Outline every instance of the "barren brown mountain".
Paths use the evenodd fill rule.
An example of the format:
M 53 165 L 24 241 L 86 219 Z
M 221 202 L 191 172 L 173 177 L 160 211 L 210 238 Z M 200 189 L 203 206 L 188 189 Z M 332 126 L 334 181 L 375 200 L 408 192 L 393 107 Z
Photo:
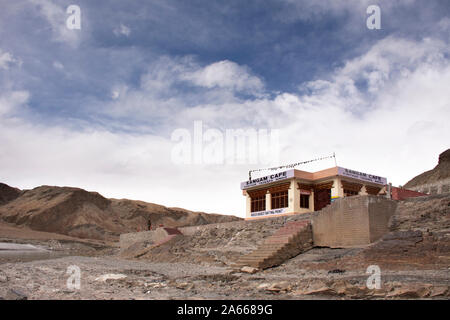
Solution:
M 447 151 L 442 152 L 439 156 L 439 161 L 437 166 L 433 169 L 425 172 L 415 177 L 406 183 L 404 187 L 407 188 L 411 188 L 422 185 L 426 184 L 430 184 L 446 179 L 450 178 L 450 149 L 445 150 Z
M 19 226 L 29 228 L 33 230 L 43 231 L 68 235 L 73 237 L 106 240 L 117 240 L 121 233 L 146 230 L 149 218 L 153 226 L 163 225 L 170 227 L 188 226 L 239 220 L 240 218 L 233 216 L 195 212 L 179 208 L 170 208 L 156 204 L 124 199 L 108 199 L 96 192 L 89 192 L 80 188 L 43 186 L 30 190 L 21 191 L 3 184 L 0 187 L 0 220 Z

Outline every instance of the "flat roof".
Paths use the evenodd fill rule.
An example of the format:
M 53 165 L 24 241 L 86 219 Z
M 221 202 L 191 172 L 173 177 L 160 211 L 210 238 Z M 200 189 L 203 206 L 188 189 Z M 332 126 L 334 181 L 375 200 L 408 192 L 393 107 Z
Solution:
M 383 185 L 387 185 L 387 178 L 354 170 L 341 167 L 333 167 L 315 172 L 309 172 L 295 169 L 291 169 L 284 171 L 242 182 L 240 185 L 241 189 L 244 190 L 258 186 L 294 178 L 304 179 L 313 182 L 317 180 L 335 176 L 341 176 L 359 180 L 366 182 Z

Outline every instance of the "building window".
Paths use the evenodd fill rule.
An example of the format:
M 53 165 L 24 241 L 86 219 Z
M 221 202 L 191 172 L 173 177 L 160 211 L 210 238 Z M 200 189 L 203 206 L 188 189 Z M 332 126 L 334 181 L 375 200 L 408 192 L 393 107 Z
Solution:
M 264 211 L 266 208 L 266 199 L 265 195 L 263 195 L 261 196 L 252 197 L 251 200 L 251 212 L 253 212 Z
M 288 207 L 288 190 L 284 191 L 283 191 L 272 193 L 271 196 L 271 209 L 275 209 Z
M 344 194 L 345 197 L 358 195 L 363 185 L 358 183 L 349 182 L 344 180 L 341 181 L 341 182 Z M 377 192 L 378 193 L 379 189 Z
M 309 202 L 310 196 L 307 194 L 301 194 L 300 197 L 300 207 L 303 208 L 307 208 L 308 210 L 309 206 Z
M 359 192 L 354 190 L 352 190 L 344 189 L 344 194 L 346 197 L 350 196 L 354 196 L 359 194 Z

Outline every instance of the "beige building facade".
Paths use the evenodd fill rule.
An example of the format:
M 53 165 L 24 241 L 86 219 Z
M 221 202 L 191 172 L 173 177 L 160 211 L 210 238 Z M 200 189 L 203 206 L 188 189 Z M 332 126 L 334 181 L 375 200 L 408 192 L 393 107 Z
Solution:
M 309 172 L 293 169 L 246 181 L 241 183 L 241 188 L 246 199 L 246 219 L 256 219 L 268 217 L 312 212 L 322 209 L 332 202 L 339 198 L 357 195 L 377 195 L 385 190 L 387 182 L 386 178 L 340 167 L 334 167 L 316 172 Z

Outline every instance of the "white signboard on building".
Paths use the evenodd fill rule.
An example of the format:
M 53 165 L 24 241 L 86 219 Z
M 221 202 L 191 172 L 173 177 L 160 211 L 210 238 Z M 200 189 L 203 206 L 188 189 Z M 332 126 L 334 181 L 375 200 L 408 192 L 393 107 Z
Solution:
M 382 185 L 386 185 L 387 183 L 387 179 L 383 177 L 381 177 L 374 175 L 356 171 L 354 170 L 338 167 L 338 175 L 352 178 L 364 181 L 378 184 Z
M 281 214 L 286 212 L 288 208 L 279 208 L 281 209 L 276 209 L 263 211 L 253 212 L 251 213 L 251 217 L 265 216 L 268 215 Z
M 256 186 L 270 183 L 288 179 L 294 177 L 294 169 L 289 170 L 281 172 L 258 178 L 257 178 L 247 181 L 241 183 L 241 189 L 243 190 Z

